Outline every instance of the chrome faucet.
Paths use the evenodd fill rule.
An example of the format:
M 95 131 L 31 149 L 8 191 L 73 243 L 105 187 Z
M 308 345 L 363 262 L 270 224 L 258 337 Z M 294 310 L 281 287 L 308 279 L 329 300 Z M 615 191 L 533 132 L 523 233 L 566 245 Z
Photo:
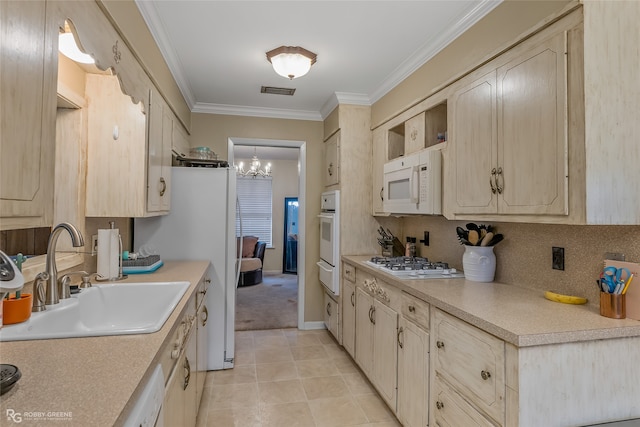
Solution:
M 65 230 L 70 234 L 73 247 L 79 247 L 84 246 L 84 240 L 81 233 L 76 227 L 69 223 L 61 223 L 54 227 L 49 238 L 46 259 L 46 272 L 49 276 L 47 281 L 46 292 L 46 297 L 45 304 L 48 305 L 59 303 L 59 299 L 57 279 L 57 271 L 55 255 L 55 250 L 58 238 L 61 232 Z

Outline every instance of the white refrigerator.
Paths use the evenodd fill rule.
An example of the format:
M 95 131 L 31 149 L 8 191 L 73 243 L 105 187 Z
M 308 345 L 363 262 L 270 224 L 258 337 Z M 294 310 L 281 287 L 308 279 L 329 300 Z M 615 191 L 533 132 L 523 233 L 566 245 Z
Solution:
M 236 210 L 236 186 L 235 171 L 228 168 L 205 168 L 173 167 L 171 182 L 171 210 L 168 215 L 156 217 L 134 219 L 134 249 L 138 251 L 141 246 L 146 245 L 155 248 L 163 261 L 172 260 L 208 260 L 211 264 L 209 275 L 211 282 L 208 289 L 206 302 L 209 314 L 208 327 L 209 352 L 207 370 L 232 369 L 234 358 L 235 302 L 236 282 L 236 240 L 235 232 Z

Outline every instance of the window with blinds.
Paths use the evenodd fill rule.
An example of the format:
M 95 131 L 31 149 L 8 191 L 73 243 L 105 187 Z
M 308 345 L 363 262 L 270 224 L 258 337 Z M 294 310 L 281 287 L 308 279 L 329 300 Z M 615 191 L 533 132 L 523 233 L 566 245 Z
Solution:
M 237 183 L 236 190 L 242 217 L 242 234 L 246 236 L 251 235 L 259 237 L 259 241 L 266 242 L 267 247 L 272 247 L 272 179 L 269 177 L 263 178 L 241 177 L 237 177 Z M 236 218 L 236 235 L 240 236 L 240 226 L 239 215 Z

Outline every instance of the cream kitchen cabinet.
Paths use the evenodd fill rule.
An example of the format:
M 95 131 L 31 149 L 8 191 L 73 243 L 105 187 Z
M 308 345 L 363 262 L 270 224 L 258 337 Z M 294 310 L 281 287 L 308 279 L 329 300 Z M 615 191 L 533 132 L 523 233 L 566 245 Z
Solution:
M 150 94 L 148 125 L 148 146 L 147 159 L 148 163 L 147 176 L 147 212 L 166 212 L 170 210 L 171 170 L 173 137 L 174 133 L 174 124 L 173 115 L 165 101 L 156 91 L 152 90 Z
M 355 338 L 356 316 L 356 298 L 355 275 L 355 268 L 349 264 L 343 263 L 342 296 L 342 319 L 341 323 L 342 333 L 342 344 L 346 351 L 353 357 L 355 356 Z
M 56 101 L 57 32 L 46 18 L 48 5 L 44 2 L 1 1 L 0 6 L 0 106 L 1 115 L 0 134 L 0 230 L 51 226 L 53 212 L 54 164 Z
M 134 104 L 129 96 L 123 94 L 117 76 L 89 75 L 86 82 L 86 92 L 88 100 L 88 131 L 86 215 L 92 217 L 142 217 L 168 213 L 170 196 L 170 175 L 172 122 L 168 116 L 168 108 L 155 92 L 150 93 L 150 105 Z
M 384 195 L 384 164 L 388 161 L 387 152 L 387 132 L 385 128 L 379 127 L 372 132 L 372 213 L 374 216 L 385 215 L 383 207 Z
M 340 180 L 340 130 L 330 137 L 325 142 L 324 178 L 325 187 L 327 187 L 339 184 Z
M 397 417 L 405 427 L 424 427 L 428 425 L 429 405 L 429 318 L 430 308 L 429 304 L 403 292 L 402 297 L 401 317 L 399 321 L 398 336 L 398 376 L 397 399 Z
M 326 327 L 335 339 L 339 341 L 339 305 L 329 294 L 325 292 L 324 295 L 324 322 Z
M 194 294 L 187 303 L 187 307 L 166 351 L 170 353 L 170 359 L 164 359 L 163 369 L 167 369 L 169 373 L 165 389 L 165 395 L 163 404 L 164 420 L 164 425 L 171 426 L 177 426 L 194 427 L 196 423 L 198 404 L 197 370 L 196 370 L 198 354 L 197 347 L 198 340 L 197 331 L 197 321 L 196 314 L 197 298 Z M 175 361 L 167 366 L 168 360 Z
M 473 76 L 454 92 L 450 104 L 451 130 L 450 161 L 447 166 L 452 172 L 445 191 L 450 194 L 446 211 L 449 217 L 459 214 L 499 214 L 568 215 L 568 152 L 566 32 L 557 30 L 535 44 L 525 43 L 512 49 L 497 68 L 485 67 L 486 74 L 479 77 Z
M 397 344 L 398 316 L 397 311 L 384 303 L 390 304 L 395 296 L 391 287 L 383 282 L 365 275 L 361 286 L 356 289 L 356 339 L 355 360 L 369 378 L 389 407 L 395 412 L 396 408 L 397 366 Z
M 434 395 L 431 408 L 435 424 L 446 425 L 469 425 L 462 420 L 488 418 L 499 425 L 504 425 L 505 415 L 505 342 L 440 310 L 433 310 L 431 317 L 431 343 L 434 372 L 432 376 L 432 388 Z M 453 405 L 465 408 L 458 416 L 458 410 L 451 410 Z M 487 419 L 486 424 L 491 424 Z

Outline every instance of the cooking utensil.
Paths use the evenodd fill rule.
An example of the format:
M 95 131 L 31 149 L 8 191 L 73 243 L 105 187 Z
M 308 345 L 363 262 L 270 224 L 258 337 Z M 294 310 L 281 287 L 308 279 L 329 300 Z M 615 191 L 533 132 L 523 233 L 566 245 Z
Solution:
M 473 229 L 468 231 L 468 241 L 474 246 L 478 245 L 480 238 L 479 233 L 477 230 Z
M 493 246 L 500 242 L 504 239 L 504 237 L 503 235 L 498 233 L 499 234 L 495 234 L 491 240 L 487 245 L 488 246 Z
M 491 232 L 486 232 L 486 235 L 481 239 L 480 246 L 488 246 L 488 245 L 493 238 L 494 236 L 495 235 Z
M 470 245 L 470 243 L 468 240 L 468 231 L 464 229 L 461 227 L 456 227 L 456 231 L 458 239 L 460 243 L 466 245 Z

